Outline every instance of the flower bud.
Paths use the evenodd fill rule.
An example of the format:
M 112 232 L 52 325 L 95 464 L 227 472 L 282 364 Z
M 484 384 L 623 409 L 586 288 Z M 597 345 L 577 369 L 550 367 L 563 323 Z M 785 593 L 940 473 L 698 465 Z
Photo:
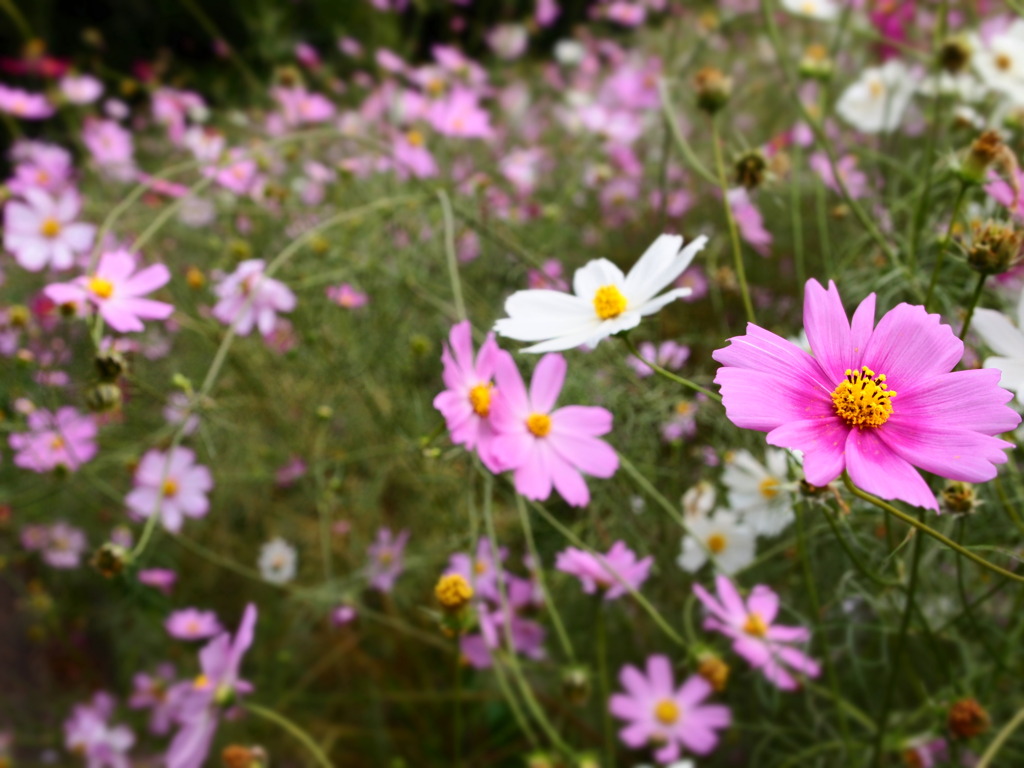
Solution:
M 940 46 L 937 56 L 938 63 L 943 70 L 951 74 L 956 74 L 964 70 L 970 61 L 973 51 L 969 42 L 962 36 L 957 35 L 946 38 Z
M 801 76 L 807 79 L 826 81 L 830 79 L 834 71 L 834 63 L 829 56 L 826 47 L 820 44 L 811 44 L 805 51 L 799 63 L 798 71 Z
M 109 579 L 121 573 L 131 559 L 128 550 L 121 546 L 111 542 L 107 542 L 96 551 L 91 560 L 91 565 L 103 576 Z
M 989 729 L 990 723 L 989 715 L 976 699 L 970 698 L 959 700 L 953 703 L 948 713 L 947 724 L 952 735 L 964 739 L 968 739 L 985 732 Z
M 100 379 L 104 382 L 115 382 L 118 378 L 126 373 L 128 369 L 128 364 L 126 358 L 121 352 L 111 349 L 97 354 L 94 361 Z
M 474 594 L 473 589 L 464 577 L 459 574 L 454 573 L 441 576 L 434 590 L 436 599 L 446 613 L 458 613 L 469 603 Z
M 85 400 L 88 408 L 93 412 L 100 413 L 116 410 L 122 403 L 122 393 L 120 387 L 116 384 L 108 382 L 98 382 L 87 391 Z
M 715 114 L 727 103 L 732 91 L 732 80 L 718 69 L 711 67 L 705 67 L 698 71 L 694 79 L 694 85 L 698 107 L 709 114 Z
M 958 481 L 951 481 L 945 487 L 939 497 L 940 507 L 943 512 L 954 514 L 972 514 L 980 504 L 976 496 L 974 486 L 969 483 Z
M 1024 255 L 1024 231 L 1016 229 L 1010 224 L 989 220 L 983 223 L 973 224 L 971 241 L 967 254 L 967 259 L 970 266 L 979 273 L 987 275 L 999 274 L 1007 271 L 1018 263 Z
M 13 327 L 23 328 L 27 326 L 30 320 L 31 316 L 30 310 L 24 305 L 13 305 L 8 308 L 8 323 Z
M 744 154 L 737 159 L 734 169 L 737 182 L 747 189 L 754 189 L 764 182 L 768 165 L 765 157 L 759 150 L 753 150 Z
M 263 768 L 268 765 L 267 754 L 260 746 L 247 747 L 239 745 L 230 745 L 223 750 L 221 757 L 224 768 Z
M 730 668 L 721 658 L 713 654 L 709 653 L 704 655 L 700 658 L 697 673 L 699 675 L 712 685 L 713 689 L 717 692 L 721 692 L 725 690 L 730 672 Z
M 998 132 L 991 130 L 984 132 L 973 141 L 960 162 L 957 172 L 959 176 L 964 183 L 977 185 L 985 182 L 988 170 L 996 161 L 1002 161 L 1005 165 L 1007 153 L 1012 157 L 1012 153 L 1004 144 Z
M 590 674 L 586 668 L 581 666 L 571 666 L 563 669 L 561 676 L 562 688 L 565 698 L 571 703 L 578 706 L 585 704 L 589 697 L 591 690 Z
M 194 290 L 197 290 L 205 286 L 206 278 L 202 270 L 196 266 L 191 266 L 187 269 L 185 277 L 187 285 Z

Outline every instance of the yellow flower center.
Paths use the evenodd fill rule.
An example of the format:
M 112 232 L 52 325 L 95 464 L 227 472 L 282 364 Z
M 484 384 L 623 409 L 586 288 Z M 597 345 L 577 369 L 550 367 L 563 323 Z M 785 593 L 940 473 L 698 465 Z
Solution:
M 888 390 L 884 373 L 877 375 L 866 366 L 862 366 L 860 371 L 847 370 L 845 379 L 836 387 L 831 396 L 836 414 L 845 421 L 848 426 L 860 428 L 869 427 L 878 427 L 885 423 L 893 412 L 891 400 L 898 393 Z
M 869 92 L 872 98 L 877 99 L 881 98 L 885 93 L 885 86 L 880 80 L 873 80 L 869 82 L 868 87 Z
M 65 442 L 63 438 L 59 436 L 54 436 L 51 440 L 50 444 L 50 448 L 55 451 L 61 449 L 65 446 Z
M 727 547 L 727 539 L 722 533 L 714 533 L 706 540 L 707 548 L 714 554 L 719 554 Z
M 209 687 L 210 683 L 208 677 L 204 674 L 199 674 L 194 680 L 193 685 L 195 689 L 201 690 Z
M 406 139 L 409 144 L 414 147 L 420 147 L 424 145 L 425 141 L 422 133 L 416 130 L 409 130 L 406 135 Z
M 606 285 L 599 288 L 595 294 L 593 302 L 596 313 L 600 319 L 604 320 L 616 317 L 623 313 L 626 309 L 628 301 L 619 289 L 614 285 Z
M 388 550 L 384 550 L 378 554 L 378 561 L 383 565 L 387 565 L 391 564 L 394 560 L 394 554 Z
M 759 491 L 764 498 L 771 499 L 778 495 L 780 486 L 779 480 L 773 477 L 766 477 L 759 482 Z
M 1008 55 L 1004 53 L 1000 53 L 995 58 L 995 66 L 1001 71 L 1009 71 L 1012 67 L 1012 58 Z
M 177 494 L 179 487 L 177 482 L 173 479 L 166 479 L 163 484 L 162 489 L 164 497 L 172 497 Z
M 103 299 L 108 299 L 112 295 L 114 288 L 113 283 L 106 279 L 96 276 L 88 278 L 87 285 L 87 289 L 93 294 Z
M 55 238 L 61 233 L 61 225 L 59 221 L 52 217 L 48 217 L 42 222 L 40 231 L 43 236 L 47 238 Z
M 761 638 L 767 634 L 768 626 L 764 620 L 757 612 L 748 614 L 746 622 L 743 627 L 743 631 L 752 636 Z
M 817 4 L 812 0 L 807 0 L 801 4 L 801 9 L 804 14 L 811 15 L 815 13 L 817 9 Z
M 678 719 L 680 715 L 680 709 L 677 703 L 671 700 L 663 699 L 656 704 L 654 712 L 656 719 L 666 726 L 674 724 Z
M 467 604 L 473 596 L 473 590 L 464 577 L 458 574 L 449 574 L 441 577 L 435 588 L 435 596 L 443 608 L 451 610 L 456 610 Z
M 481 575 L 487 572 L 488 568 L 487 563 L 483 560 L 476 560 L 474 564 L 474 571 L 477 575 Z
M 529 431 L 534 435 L 538 437 L 545 437 L 550 432 L 551 426 L 551 419 L 548 414 L 535 413 L 530 415 L 526 421 L 526 425 Z
M 471 389 L 469 393 L 469 400 L 474 411 L 478 415 L 485 418 L 489 415 L 491 400 L 491 384 L 478 384 Z

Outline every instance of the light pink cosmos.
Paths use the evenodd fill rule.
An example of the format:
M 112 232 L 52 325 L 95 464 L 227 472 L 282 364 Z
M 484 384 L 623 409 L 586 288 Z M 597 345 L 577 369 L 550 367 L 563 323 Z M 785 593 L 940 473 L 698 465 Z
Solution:
M 162 264 L 155 264 L 136 271 L 136 258 L 126 250 L 102 253 L 95 272 L 88 276 L 82 276 L 70 283 L 56 283 L 46 287 L 45 294 L 58 304 L 90 304 L 96 309 L 105 322 L 115 330 L 124 333 L 144 330 L 143 319 L 167 319 L 174 312 L 174 306 L 142 297 L 164 286 L 170 279 L 170 271 Z
M 639 345 L 639 351 L 643 359 L 651 361 L 663 368 L 670 370 L 678 370 L 683 366 L 689 357 L 690 351 L 689 347 L 667 339 L 656 346 L 651 342 L 644 342 Z M 630 355 L 627 359 L 627 363 L 642 379 L 655 373 L 652 368 L 636 356 Z
M 618 679 L 626 692 L 613 694 L 609 700 L 609 711 L 627 723 L 618 735 L 629 748 L 638 749 L 649 745 L 656 746 L 655 759 L 663 764 L 678 760 L 682 747 L 698 755 L 710 754 L 718 743 L 718 731 L 731 725 L 731 713 L 726 706 L 703 703 L 712 692 L 712 685 L 699 675 L 692 675 L 676 689 L 670 660 L 664 655 L 653 655 L 647 659 L 646 674 L 630 664 L 622 668 Z
M 471 327 L 469 321 L 462 321 L 451 328 L 448 343 L 442 352 L 444 390 L 435 397 L 433 405 L 443 415 L 452 442 L 478 454 L 485 465 L 493 472 L 501 471 L 492 457 L 488 447 L 495 434 L 491 420 L 492 407 L 496 394 L 493 380 L 500 350 L 492 333 L 488 334 L 477 355 L 474 357 Z
M 127 705 L 133 709 L 151 708 L 148 728 L 151 733 L 161 736 L 167 734 L 177 713 L 181 696 L 171 696 L 172 684 L 175 680 L 175 669 L 172 664 L 166 662 L 156 665 L 154 674 L 138 672 L 133 679 L 133 691 Z
M 693 584 L 693 591 L 708 611 L 703 628 L 722 633 L 733 640 L 733 650 L 762 672 L 771 683 L 783 690 L 794 690 L 800 686 L 795 674 L 817 677 L 820 673 L 820 665 L 794 644 L 805 644 L 810 638 L 810 631 L 803 627 L 774 624 L 779 608 L 778 595 L 764 584 L 755 586 L 747 600 L 743 600 L 732 581 L 726 576 L 720 575 L 716 577 L 717 599 L 699 584 Z
M 65 406 L 52 413 L 44 409 L 36 409 L 26 417 L 30 432 L 10 434 L 8 443 L 16 452 L 14 464 L 24 469 L 42 473 L 61 467 L 67 470 L 74 471 L 94 457 L 97 452 L 96 438 L 98 430 L 95 418 L 90 415 L 80 413 L 73 407 Z
M 393 165 L 397 176 L 402 179 L 407 179 L 410 175 L 416 178 L 429 178 L 438 175 L 438 166 L 433 156 L 424 144 L 424 138 L 420 132 L 414 130 L 406 133 L 400 133 L 395 136 L 392 143 L 393 157 Z
M 13 194 L 23 196 L 28 189 L 37 188 L 51 194 L 56 194 L 65 188 L 70 181 L 74 170 L 73 162 L 70 152 L 59 146 L 42 142 L 22 140 L 16 143 L 10 154 L 17 163 L 13 177 L 7 180 L 6 185 Z
M 500 352 L 496 367 L 496 379 L 499 396 L 492 402 L 491 421 L 496 434 L 485 450 L 491 451 L 491 463 L 514 472 L 515 489 L 526 498 L 539 501 L 547 499 L 553 488 L 572 506 L 586 506 L 591 496 L 581 473 L 603 478 L 611 477 L 618 467 L 618 458 L 611 446 L 598 438 L 612 430 L 612 413 L 601 407 L 569 406 L 553 410 L 564 381 L 566 370 L 565 358 L 558 354 L 546 354 L 537 365 L 528 393 L 511 354 Z
M 992 171 L 989 176 L 990 181 L 985 187 L 985 191 L 999 203 L 1008 209 L 1019 220 L 1024 221 L 1024 170 L 1018 169 L 1010 170 L 1014 175 L 1012 184 L 999 177 Z
M 58 270 L 68 269 L 73 265 L 75 254 L 87 251 L 92 245 L 96 229 L 94 225 L 75 221 L 81 208 L 80 198 L 74 190 L 68 189 L 53 196 L 36 187 L 24 191 L 24 201 L 12 200 L 6 204 L 4 212 L 4 248 L 12 253 L 21 267 L 34 273 L 48 266 Z
M 208 494 L 213 486 L 212 475 L 207 467 L 195 463 L 195 454 L 191 449 L 177 446 L 168 453 L 156 450 L 149 450 L 139 463 L 134 476 L 135 487 L 125 498 L 126 505 L 134 515 L 145 519 L 158 512 L 164 527 L 171 532 L 179 531 L 186 516 L 196 518 L 206 515 L 209 508 Z
M 55 109 L 44 94 L 32 93 L 19 88 L 12 88 L 0 83 L 0 111 L 23 119 L 36 120 L 48 118 L 55 113 Z
M 82 105 L 94 102 L 102 95 L 104 89 L 101 80 L 87 74 L 75 75 L 67 74 L 59 82 L 60 89 L 65 99 L 71 104 Z
M 463 87 L 455 87 L 442 99 L 433 104 L 427 114 L 427 118 L 435 131 L 445 136 L 464 138 L 490 138 L 493 134 L 489 113 L 479 105 L 478 97 L 475 92 Z
M 771 233 L 765 230 L 763 217 L 760 211 L 752 201 L 744 188 L 740 187 L 728 192 L 727 198 L 741 237 L 758 253 L 762 256 L 768 256 L 770 247 L 773 239 Z
M 866 174 L 858 168 L 858 158 L 852 154 L 848 154 L 839 159 L 836 164 L 836 169 L 850 197 L 855 198 L 864 197 L 868 192 L 868 180 Z M 837 193 L 842 193 L 827 155 L 823 152 L 814 152 L 809 159 L 809 165 L 812 170 L 819 175 L 826 187 Z
M 132 763 L 126 754 L 136 741 L 134 734 L 128 726 L 122 725 L 110 726 L 109 721 L 115 709 L 116 700 L 107 692 L 97 692 L 90 703 L 76 705 L 71 715 L 64 723 L 65 747 L 71 752 L 84 757 L 86 768 L 131 768 Z
M 367 294 L 356 290 L 350 283 L 345 283 L 335 286 L 329 286 L 326 290 L 326 294 L 329 300 L 346 309 L 355 309 L 365 306 L 369 301 Z
M 45 539 L 42 545 L 42 556 L 45 562 L 52 567 L 62 569 L 76 568 L 80 565 L 82 557 L 88 546 L 87 539 L 84 531 L 63 521 L 59 521 L 49 526 L 45 533 Z
M 309 92 L 303 87 L 298 86 L 290 88 L 280 87 L 271 89 L 271 94 L 277 101 L 281 107 L 285 123 L 290 126 L 320 123 L 329 119 L 335 114 L 335 107 L 327 98 L 320 94 Z
M 501 601 L 498 589 L 498 575 L 507 556 L 507 550 L 501 547 L 496 558 L 489 540 L 485 537 L 481 537 L 478 542 L 475 554 L 457 553 L 451 555 L 445 575 L 452 574 L 459 574 L 472 585 L 475 594 L 478 598 L 497 602 Z
M 937 499 L 915 467 L 950 479 L 977 483 L 992 479 L 1012 444 L 995 437 L 1018 426 L 1022 418 L 1006 405 L 1013 395 L 999 386 L 999 370 L 951 371 L 963 355 L 963 345 L 937 315 L 929 315 L 923 307 L 900 303 L 875 325 L 875 294 L 867 296 L 849 321 L 834 283 L 826 290 L 813 278 L 805 285 L 804 324 L 813 356 L 787 340 L 750 323 L 745 336 L 730 338 L 730 345 L 712 354 L 722 366 L 716 375 L 728 417 L 739 427 L 768 432 L 768 444 L 803 451 L 806 480 L 814 486 L 825 486 L 846 470 L 859 487 L 878 496 L 938 510 Z
M 177 580 L 177 573 L 173 570 L 161 568 L 140 569 L 137 576 L 140 583 L 154 588 L 169 596 Z
M 134 145 L 132 133 L 113 120 L 87 119 L 82 134 L 82 140 L 88 149 L 95 163 L 114 179 L 121 181 L 129 181 L 135 176 Z
M 367 568 L 367 575 L 370 587 L 385 593 L 389 593 L 393 590 L 395 582 L 404 570 L 404 550 L 410 535 L 409 530 L 402 530 L 396 535 L 388 528 L 384 527 L 378 530 L 374 543 L 368 548 L 369 564 Z
M 211 610 L 205 611 L 191 607 L 171 612 L 166 619 L 164 623 L 165 628 L 172 637 L 182 640 L 197 640 L 209 638 L 223 631 L 215 612 Z
M 261 258 L 242 261 L 231 275 L 227 276 L 216 286 L 215 291 L 219 299 L 213 310 L 214 317 L 226 324 L 231 325 L 238 335 L 247 335 L 256 327 L 263 336 L 269 335 L 274 329 L 278 312 L 290 312 L 296 307 L 296 297 L 285 284 L 264 275 L 265 263 Z
M 654 559 L 650 556 L 638 560 L 635 553 L 629 549 L 623 541 L 616 541 L 606 554 L 592 554 L 583 550 L 570 547 L 558 554 L 555 565 L 556 569 L 579 578 L 585 593 L 594 594 L 599 591 L 606 600 L 612 600 L 627 594 L 627 586 L 637 591 L 647 578 Z

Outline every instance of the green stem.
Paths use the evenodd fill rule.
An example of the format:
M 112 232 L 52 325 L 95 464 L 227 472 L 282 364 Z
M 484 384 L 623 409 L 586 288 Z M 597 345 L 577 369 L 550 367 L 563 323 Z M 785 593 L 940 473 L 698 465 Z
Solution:
M 461 710 L 461 676 L 462 659 L 459 644 L 459 640 L 457 636 L 454 641 L 455 645 L 454 662 L 454 681 L 455 695 L 453 703 L 454 709 L 454 728 L 453 741 L 454 763 L 455 768 L 461 768 L 462 762 L 462 733 Z
M 138 253 L 142 248 L 163 226 L 192 196 L 200 193 L 214 181 L 213 177 L 208 177 L 200 180 L 189 188 L 188 193 L 178 198 L 165 207 L 161 213 L 155 217 L 148 227 L 138 236 L 129 249 L 133 253 Z
M 602 726 L 605 752 L 608 766 L 615 766 L 615 757 L 614 734 L 608 702 L 611 695 L 608 668 L 607 632 L 605 607 L 603 598 L 599 594 L 596 600 L 597 619 L 596 624 L 596 650 L 600 692 L 600 698 L 599 705 L 602 712 Z
M 968 307 L 965 319 L 958 338 L 963 342 L 970 327 L 974 312 L 980 298 L 987 276 L 986 274 L 980 273 Z
M 1002 568 L 977 555 L 920 521 L 882 500 L 865 492 L 853 484 L 848 474 L 844 471 L 843 480 L 848 490 L 854 495 L 870 503 L 929 536 L 939 541 L 949 548 L 986 569 L 1018 582 L 1024 583 L 1024 577 Z
M 931 119 L 932 123 L 928 132 L 924 151 L 925 173 L 924 187 L 912 220 L 908 251 L 908 267 L 912 272 L 916 272 L 918 260 L 918 246 L 922 229 L 927 215 L 930 202 L 935 163 L 932 157 L 934 153 L 942 118 L 943 96 L 936 83 L 936 92 L 934 96 Z M 937 79 L 941 70 L 937 67 L 932 67 L 933 77 Z
M 448 270 L 451 283 L 457 318 L 462 321 L 467 318 L 466 308 L 464 302 L 459 275 L 454 233 L 454 220 L 451 203 L 448 194 L 442 189 L 437 189 L 437 195 L 441 204 L 443 215 L 445 235 L 445 245 Z
M 22 37 L 27 42 L 32 41 L 35 37 L 27 21 L 13 0 L 0 0 L 0 6 L 8 15 L 14 23 Z
M 829 523 L 836 538 L 858 571 L 867 578 L 880 586 L 890 588 L 901 588 L 904 586 L 900 582 L 887 579 L 871 571 L 861 559 L 856 554 L 841 532 L 838 523 L 834 520 L 832 515 L 827 511 L 824 516 Z
M 976 764 L 976 768 L 989 768 L 993 763 L 995 757 L 1014 731 L 1024 723 L 1024 708 L 1021 708 L 1010 721 L 999 732 L 983 753 L 980 759 Z
M 334 768 L 333 764 L 318 745 L 307 732 L 292 721 L 272 710 L 248 701 L 244 705 L 246 711 L 250 712 L 281 727 L 297 740 L 303 744 L 310 753 L 317 764 L 326 768 Z
M 717 116 L 713 116 L 710 121 L 711 125 L 711 137 L 718 180 L 718 184 L 722 197 L 723 208 L 729 233 L 733 256 L 733 261 L 748 322 L 757 323 L 747 281 L 742 252 L 742 245 L 730 202 L 728 198 L 729 187 L 726 177 Z
M 940 245 L 926 295 L 924 305 L 926 310 L 930 310 L 932 300 L 946 253 L 952 240 L 954 230 L 969 185 L 961 182 L 954 204 L 951 216 L 944 239 Z
M 721 395 L 712 391 L 685 378 L 679 376 L 665 369 L 652 360 L 648 360 L 640 353 L 632 339 L 627 335 L 622 335 L 621 337 L 633 355 L 642 362 L 647 365 L 654 371 L 660 375 L 676 383 L 680 384 L 705 395 L 717 402 L 721 403 L 722 399 Z

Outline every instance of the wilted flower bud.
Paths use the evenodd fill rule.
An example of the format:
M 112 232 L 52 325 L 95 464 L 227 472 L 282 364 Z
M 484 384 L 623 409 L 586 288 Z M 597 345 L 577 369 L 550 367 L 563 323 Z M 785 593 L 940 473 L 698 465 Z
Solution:
M 590 674 L 586 668 L 581 666 L 571 666 L 564 669 L 561 676 L 563 694 L 569 702 L 577 706 L 585 704 L 589 697 L 591 690 Z
M 1024 231 L 1017 230 L 1010 224 L 989 220 L 985 222 L 972 225 L 972 238 L 967 254 L 968 263 L 977 272 L 988 275 L 1004 273 L 1018 263 L 1024 253 Z
M 947 719 L 948 728 L 953 735 L 960 738 L 968 739 L 985 732 L 989 729 L 990 723 L 989 715 L 976 699 L 970 698 L 955 701 L 950 708 Z
M 130 554 L 126 548 L 112 542 L 106 542 L 94 554 L 91 560 L 91 565 L 103 576 L 109 579 L 119 574 L 130 561 Z
M 308 243 L 312 252 L 317 255 L 323 255 L 330 249 L 330 241 L 323 236 L 318 234 L 309 238 Z
M 13 305 L 8 308 L 8 323 L 13 327 L 25 327 L 29 322 L 31 315 L 30 310 L 23 305 Z
M 737 183 L 748 189 L 753 189 L 761 185 L 764 181 L 768 166 L 765 156 L 758 150 L 752 150 L 739 157 L 735 165 L 735 174 Z
M 938 62 L 942 69 L 951 74 L 959 73 L 968 65 L 973 51 L 968 41 L 962 36 L 957 35 L 946 38 L 941 45 L 938 52 Z
M 1016 166 L 1015 159 L 1012 152 L 1004 144 L 998 132 L 990 130 L 984 132 L 973 141 L 964 155 L 957 171 L 962 181 L 969 184 L 981 184 L 986 182 L 988 170 L 997 161 L 1004 165 Z
M 126 358 L 121 352 L 114 350 L 109 350 L 98 353 L 94 360 L 94 363 L 101 381 L 108 382 L 113 382 L 128 371 L 128 364 Z
M 224 768 L 263 768 L 268 764 L 266 752 L 259 746 L 247 747 L 239 745 L 230 745 L 223 750 L 221 757 Z
M 709 114 L 717 113 L 727 102 L 732 92 L 732 80 L 715 67 L 705 67 L 698 71 L 694 79 L 694 84 L 698 107 Z
M 699 675 L 712 685 L 715 691 L 720 692 L 724 691 L 726 687 L 730 671 L 729 667 L 721 658 L 713 654 L 709 653 L 702 656 L 700 659 L 697 671 Z
M 442 609 L 449 613 L 456 613 L 462 610 L 472 599 L 474 592 L 467 580 L 459 574 L 452 573 L 442 576 L 435 587 L 435 596 Z
M 192 289 L 197 290 L 201 288 L 205 285 L 206 279 L 204 274 L 201 269 L 195 266 L 189 266 L 185 276 L 187 285 Z
M 109 382 L 98 382 L 87 391 L 85 400 L 88 408 L 94 412 L 100 413 L 114 410 L 120 406 L 122 401 L 122 393 L 119 385 Z
M 960 481 L 952 481 L 946 485 L 939 497 L 940 507 L 943 512 L 954 514 L 968 514 L 974 512 L 979 505 L 973 485 Z
M 824 81 L 830 79 L 834 70 L 834 64 L 828 54 L 828 50 L 822 44 L 811 44 L 805 51 L 799 62 L 799 74 L 804 78 Z

